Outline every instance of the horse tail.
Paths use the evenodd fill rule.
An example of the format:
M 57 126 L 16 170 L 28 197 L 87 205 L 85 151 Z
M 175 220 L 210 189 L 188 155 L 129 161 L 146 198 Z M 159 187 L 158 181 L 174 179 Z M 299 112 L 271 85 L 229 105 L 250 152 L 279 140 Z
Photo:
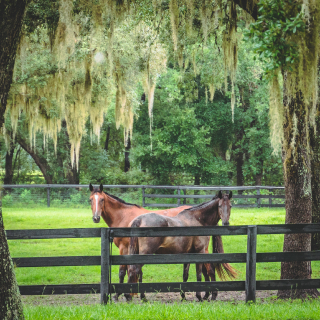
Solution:
M 228 279 L 229 278 L 230 280 L 235 279 L 238 275 L 238 271 L 234 268 L 228 263 L 216 263 L 215 266 L 218 275 L 221 280 L 224 281 Z M 224 253 L 223 245 L 221 236 L 212 236 L 212 239 L 213 253 Z
M 131 237 L 130 240 L 129 254 L 139 254 L 139 246 L 138 237 Z M 141 219 L 139 218 L 137 219 L 135 219 L 132 224 L 131 227 L 140 227 L 141 223 Z

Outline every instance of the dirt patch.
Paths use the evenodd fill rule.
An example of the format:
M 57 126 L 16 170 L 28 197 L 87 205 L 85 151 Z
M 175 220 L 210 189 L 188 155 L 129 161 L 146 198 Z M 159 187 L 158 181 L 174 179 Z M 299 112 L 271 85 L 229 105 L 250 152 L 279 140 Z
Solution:
M 32 305 L 36 306 L 43 305 L 53 305 L 68 306 L 83 305 L 100 304 L 100 294 L 88 294 L 84 295 L 76 294 L 67 294 L 65 295 L 53 295 L 31 296 L 22 296 L 22 300 L 24 304 Z M 181 302 L 181 298 L 179 293 L 146 293 L 146 296 L 149 302 L 176 303 L 186 303 L 196 301 L 195 293 L 186 293 L 186 302 Z M 228 292 L 222 291 L 218 293 L 217 301 L 237 302 L 245 301 L 245 292 Z M 269 298 L 276 295 L 277 291 L 257 291 L 256 294 L 257 299 L 259 299 L 263 302 L 264 299 Z M 133 303 L 139 303 L 141 302 L 139 297 L 135 296 L 133 299 Z M 118 303 L 126 303 L 124 296 L 120 296 Z

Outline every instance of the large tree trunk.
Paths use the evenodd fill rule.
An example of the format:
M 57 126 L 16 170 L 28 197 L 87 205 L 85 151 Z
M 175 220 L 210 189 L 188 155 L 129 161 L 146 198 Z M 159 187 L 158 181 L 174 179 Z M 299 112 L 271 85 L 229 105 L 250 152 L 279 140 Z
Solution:
M 20 295 L 14 271 L 14 267 L 10 255 L 2 218 L 2 209 L 1 198 L 0 201 L 0 276 L 0 319 L 24 319 L 23 313 L 23 309 Z
M 284 133 L 283 156 L 286 208 L 286 224 L 311 223 L 312 219 L 312 204 L 311 181 L 311 160 L 308 136 L 308 128 L 305 121 L 294 121 L 294 119 L 305 119 L 306 115 L 306 106 L 301 92 L 299 90 L 290 101 L 284 93 Z M 281 279 L 311 279 L 311 267 L 310 262 L 305 261 L 301 262 L 281 262 Z M 284 238 L 283 252 L 294 251 L 311 251 L 311 234 L 287 234 Z M 279 290 L 278 294 L 279 298 L 305 298 L 308 296 L 317 296 L 318 292 L 314 289 L 306 290 L 294 290 Z
M 26 6 L 28 1 L 26 0 L 0 0 L 0 37 L 1 41 L 0 52 L 0 128 L 2 127 L 4 120 L 4 113 L 5 113 L 8 95 L 12 81 L 16 52 L 20 38 L 21 28 Z
M 0 37 L 1 41 L 0 50 L 0 129 L 4 122 L 4 116 L 9 92 L 12 81 L 13 71 L 18 43 L 19 43 L 23 17 L 26 9 L 27 0 L 0 0 Z M 3 224 L 1 206 L 0 204 L 0 293 L 0 314 L 2 319 L 24 319 L 21 299 L 15 277 L 13 265 L 11 260 L 8 246 Z
M 320 223 L 320 163 L 320 138 L 319 134 L 320 126 L 320 104 L 317 105 L 316 128 L 315 132 L 315 128 L 311 127 L 310 134 L 310 141 L 312 152 L 311 165 L 312 177 L 311 181 L 312 197 L 312 223 Z M 320 250 L 320 233 L 316 233 L 312 235 L 311 242 L 311 250 Z

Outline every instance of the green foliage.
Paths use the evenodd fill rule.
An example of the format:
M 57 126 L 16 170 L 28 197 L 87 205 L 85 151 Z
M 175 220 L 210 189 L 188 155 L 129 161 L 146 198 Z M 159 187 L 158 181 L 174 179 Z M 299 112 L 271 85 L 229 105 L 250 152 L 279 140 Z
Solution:
M 259 12 L 258 19 L 253 23 L 250 24 L 250 30 L 246 33 L 247 39 L 252 38 L 254 45 L 254 50 L 266 64 L 265 66 L 267 73 L 280 68 L 291 70 L 291 66 L 299 57 L 298 44 L 291 40 L 291 35 L 305 30 L 305 23 L 303 19 L 304 14 L 301 10 L 301 6 L 297 10 L 292 10 L 291 5 L 296 2 L 293 0 L 288 1 L 280 0 L 263 0 L 258 2 Z

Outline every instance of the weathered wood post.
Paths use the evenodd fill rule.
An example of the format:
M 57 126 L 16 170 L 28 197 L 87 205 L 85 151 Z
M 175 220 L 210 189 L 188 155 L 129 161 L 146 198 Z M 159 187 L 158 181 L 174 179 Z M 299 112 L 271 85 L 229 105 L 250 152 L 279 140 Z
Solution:
M 181 204 L 181 198 L 177 198 L 177 206 L 179 207 Z M 179 187 L 178 186 L 177 193 L 179 197 L 181 195 L 181 191 Z
M 101 300 L 101 304 L 105 304 L 108 302 L 109 290 L 109 282 L 110 260 L 110 229 L 108 228 L 101 228 L 101 281 L 100 288 Z
M 257 233 L 257 226 L 248 226 L 247 235 L 247 245 L 246 268 L 246 277 L 245 286 L 246 302 L 251 301 L 255 302 L 256 288 L 256 255 Z
M 187 193 L 186 189 L 183 189 L 183 194 L 186 195 Z M 183 204 L 186 205 L 186 198 L 183 199 Z
M 272 189 L 269 189 L 269 208 L 272 207 L 272 198 L 271 197 L 272 193 Z
M 48 187 L 47 190 L 47 207 L 50 207 L 50 187 Z
M 257 207 L 260 208 L 261 204 L 261 198 L 259 197 L 260 195 L 260 188 L 257 188 Z
M 145 187 L 142 187 L 142 207 L 145 207 Z

